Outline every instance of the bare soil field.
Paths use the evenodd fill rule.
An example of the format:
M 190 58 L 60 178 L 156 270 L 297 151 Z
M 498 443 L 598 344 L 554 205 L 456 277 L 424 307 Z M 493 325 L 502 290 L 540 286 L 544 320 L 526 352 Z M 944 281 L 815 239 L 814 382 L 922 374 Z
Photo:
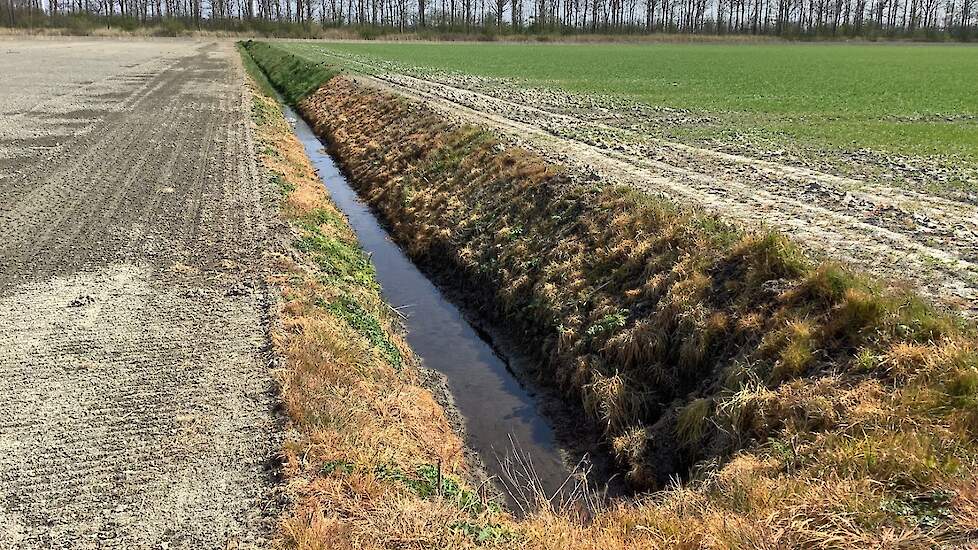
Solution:
M 268 292 L 263 281 L 262 255 L 268 242 L 275 195 L 257 176 L 243 71 L 233 44 L 166 41 L 0 41 L 0 260 L 0 442 L 0 548 L 242 548 L 265 546 L 274 516 L 274 463 L 279 427 L 269 363 L 267 327 Z
M 753 155 L 696 147 L 656 138 L 643 127 L 656 120 L 668 125 L 670 117 L 683 117 L 683 112 L 648 112 L 647 108 L 551 90 L 522 88 L 502 80 L 436 71 L 399 72 L 367 58 L 323 50 L 322 57 L 363 73 L 361 80 L 423 101 L 455 119 L 492 128 L 582 175 L 607 183 L 620 183 L 672 198 L 675 202 L 713 211 L 733 221 L 776 228 L 817 254 L 855 265 L 890 280 L 911 281 L 925 296 L 974 316 L 978 309 L 978 226 L 973 197 L 965 194 L 939 194 L 899 187 L 870 184 L 859 178 L 841 177 L 801 163 L 772 161 L 769 155 Z M 894 158 L 888 168 L 900 172 L 900 159 Z

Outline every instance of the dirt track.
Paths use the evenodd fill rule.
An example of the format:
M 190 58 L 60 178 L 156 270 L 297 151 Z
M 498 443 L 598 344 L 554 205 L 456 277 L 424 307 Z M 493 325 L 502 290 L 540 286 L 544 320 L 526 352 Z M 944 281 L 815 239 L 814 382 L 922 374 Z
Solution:
M 0 246 L 0 442 L 0 548 L 213 548 L 263 546 L 274 510 L 273 478 L 278 423 L 268 365 L 266 322 L 268 300 L 260 265 L 268 243 L 273 194 L 257 178 L 241 67 L 233 45 L 184 42 L 0 41 Z
M 597 175 L 601 180 L 625 184 L 669 197 L 678 203 L 706 209 L 750 226 L 767 225 L 790 235 L 813 251 L 876 273 L 885 278 L 913 283 L 924 295 L 978 317 L 978 214 L 972 200 L 939 196 L 892 187 L 883 187 L 802 167 L 684 145 L 653 138 L 633 128 L 627 110 L 622 113 L 585 105 L 589 99 L 565 94 L 522 89 L 501 81 L 448 73 L 419 71 L 394 72 L 394 67 L 364 57 L 339 54 L 323 49 L 322 53 L 364 72 L 366 81 L 421 100 L 461 121 L 489 126 L 586 176 Z

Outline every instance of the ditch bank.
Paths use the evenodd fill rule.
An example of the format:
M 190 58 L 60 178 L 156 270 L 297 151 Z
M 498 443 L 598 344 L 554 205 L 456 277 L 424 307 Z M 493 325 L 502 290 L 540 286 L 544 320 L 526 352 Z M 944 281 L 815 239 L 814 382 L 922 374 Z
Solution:
M 326 139 L 333 153 L 367 202 L 383 216 L 393 235 L 413 259 L 494 327 L 501 328 L 536 360 L 535 378 L 558 389 L 578 407 L 581 418 L 604 428 L 606 449 L 615 455 L 634 489 L 660 488 L 704 456 L 700 442 L 680 433 L 679 414 L 695 395 L 712 393 L 724 360 L 739 355 L 755 334 L 763 334 L 764 326 L 747 326 L 730 319 L 718 302 L 744 302 L 761 312 L 772 308 L 773 293 L 764 291 L 764 283 L 792 274 L 791 255 L 777 255 L 790 246 L 772 236 L 753 251 L 747 242 L 736 257 L 710 257 L 736 234 L 717 220 L 692 220 L 685 214 L 621 188 L 607 189 L 577 179 L 532 153 L 505 145 L 481 128 L 456 126 L 428 109 L 338 76 L 298 104 L 302 113 Z M 721 273 L 729 290 L 717 288 L 707 272 Z M 715 289 L 731 296 L 710 296 Z
M 840 513 L 855 532 L 873 533 L 882 526 L 904 529 L 908 538 L 958 540 L 967 530 L 966 510 L 976 458 L 974 437 L 978 429 L 978 372 L 973 329 L 955 316 L 936 311 L 904 287 L 878 282 L 837 264 L 810 260 L 780 234 L 746 230 L 625 188 L 607 187 L 499 140 L 484 129 L 458 125 L 425 107 L 341 75 L 299 93 L 298 109 L 326 141 L 353 185 L 390 226 L 392 235 L 414 259 L 496 327 L 503 327 L 536 362 L 535 377 L 559 390 L 587 421 L 601 426 L 605 443 L 634 489 L 662 488 L 674 476 L 691 477 L 700 518 L 758 514 L 752 521 L 778 525 L 780 535 L 798 543 L 823 540 L 814 525 L 825 524 L 825 543 L 852 536 L 831 526 Z M 255 44 L 253 53 L 274 80 L 305 71 L 309 63 L 273 46 Z M 681 525 L 689 507 L 667 519 Z
M 361 201 L 312 128 L 288 106 L 282 107 L 332 203 L 340 210 L 356 237 L 356 244 L 369 259 L 367 263 L 382 292 L 390 312 L 404 333 L 411 350 L 422 362 L 417 368 L 427 388 L 432 391 L 457 434 L 464 438 L 470 480 L 523 516 L 543 504 L 557 508 L 578 497 L 585 487 L 607 485 L 607 461 L 595 460 L 589 452 L 597 438 L 595 433 L 584 439 L 574 413 L 563 411 L 562 400 L 539 393 L 540 388 L 524 386 L 514 375 L 525 362 L 512 348 L 500 352 L 501 343 L 490 338 L 431 282 L 390 237 L 368 204 Z M 346 298 L 339 301 L 325 299 L 330 309 L 349 314 L 354 325 L 368 332 L 392 353 L 397 350 L 383 340 L 382 323 Z M 326 277 L 348 277 L 350 270 L 331 261 L 322 263 Z M 320 244 L 318 237 L 301 240 L 297 246 L 304 251 L 315 250 Z M 547 408 L 547 416 L 541 415 L 541 408 Z

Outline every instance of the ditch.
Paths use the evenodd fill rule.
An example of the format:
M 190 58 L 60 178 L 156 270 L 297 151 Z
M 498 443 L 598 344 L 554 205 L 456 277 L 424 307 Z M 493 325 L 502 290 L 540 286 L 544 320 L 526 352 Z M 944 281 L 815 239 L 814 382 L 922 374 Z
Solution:
M 410 259 L 392 239 L 366 203 L 362 201 L 309 125 L 291 108 L 283 106 L 287 117 L 333 201 L 346 215 L 361 245 L 370 257 L 385 298 L 403 318 L 408 343 L 426 368 L 444 375 L 452 403 L 462 418 L 467 446 L 477 454 L 488 475 L 496 479 L 511 507 L 525 505 L 518 492 L 527 490 L 524 474 L 531 473 L 548 496 L 567 489 L 566 482 L 582 459 L 590 464 L 577 442 L 566 441 L 572 428 L 556 430 L 542 409 L 560 409 L 557 399 L 521 382 L 514 372 L 528 372 L 520 363 L 528 360 L 513 352 L 500 351 L 511 346 L 492 339 L 487 328 L 471 321 Z M 562 410 L 552 410 L 558 420 L 567 416 Z M 604 471 L 605 465 L 599 464 L 597 471 Z M 560 422 L 572 424 L 569 418 Z

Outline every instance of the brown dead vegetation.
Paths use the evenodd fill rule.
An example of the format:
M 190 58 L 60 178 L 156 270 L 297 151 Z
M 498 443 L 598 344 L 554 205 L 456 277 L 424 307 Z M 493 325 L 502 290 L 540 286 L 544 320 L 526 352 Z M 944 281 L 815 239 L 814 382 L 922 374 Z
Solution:
M 978 426 L 978 362 L 973 331 L 953 317 L 932 310 L 908 291 L 875 283 L 837 264 L 811 262 L 783 237 L 773 233 L 748 233 L 717 220 L 633 191 L 581 182 L 532 153 L 506 146 L 479 129 L 456 126 L 426 108 L 337 77 L 299 104 L 304 115 L 324 135 L 353 181 L 390 224 L 394 235 L 417 261 L 459 287 L 484 314 L 507 325 L 541 361 L 540 378 L 562 389 L 592 421 L 604 426 L 607 444 L 635 489 L 666 489 L 636 503 L 615 505 L 584 525 L 555 514 L 542 514 L 516 526 L 518 540 L 539 548 L 684 547 L 916 547 L 963 543 L 975 536 L 975 437 Z M 670 484 L 676 474 L 691 479 L 685 487 Z

